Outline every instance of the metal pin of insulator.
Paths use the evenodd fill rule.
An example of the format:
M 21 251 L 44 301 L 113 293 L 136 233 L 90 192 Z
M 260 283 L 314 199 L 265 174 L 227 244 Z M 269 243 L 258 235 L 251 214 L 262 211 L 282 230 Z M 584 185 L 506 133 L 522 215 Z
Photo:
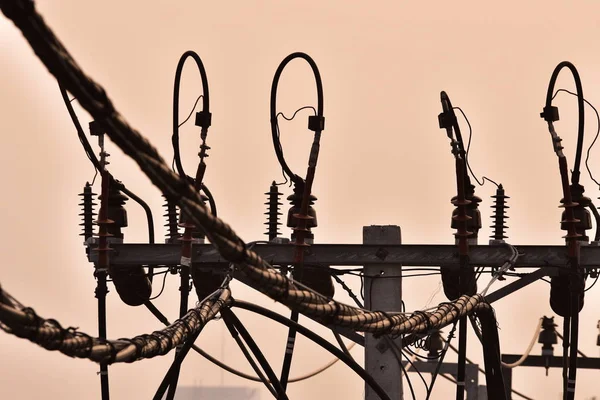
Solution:
M 176 243 L 177 239 L 181 236 L 179 232 L 178 225 L 178 216 L 179 216 L 176 204 L 171 201 L 165 196 L 163 195 L 165 199 L 164 205 L 166 213 L 162 216 L 166 218 L 167 223 L 163 226 L 167 227 L 166 239 L 165 242 L 168 243 Z
M 82 213 L 78 215 L 82 217 L 82 223 L 78 225 L 83 227 L 83 231 L 79 236 L 83 236 L 85 241 L 92 237 L 94 233 L 93 224 L 94 226 L 94 217 L 96 214 L 94 211 L 94 206 L 98 205 L 94 201 L 96 194 L 92 192 L 92 188 L 88 181 L 84 187 L 83 193 L 78 194 L 82 197 L 82 202 L 79 204 L 82 208 Z
M 507 229 L 506 220 L 508 218 L 506 210 L 511 207 L 506 205 L 506 200 L 511 198 L 507 196 L 501 183 L 496 190 L 496 195 L 491 196 L 494 201 L 494 205 L 490 207 L 493 208 L 493 225 L 489 227 L 493 229 L 493 235 L 490 236 L 490 244 L 495 243 L 504 243 L 504 239 L 509 237 L 505 235 L 505 229 Z
M 282 224 L 279 221 L 279 216 L 283 214 L 278 211 L 280 210 L 279 206 L 284 205 L 278 201 L 282 194 L 278 192 L 278 188 L 275 181 L 273 181 L 270 187 L 270 191 L 264 194 L 268 196 L 268 201 L 264 204 L 268 206 L 265 215 L 268 216 L 266 224 L 269 230 L 264 234 L 268 235 L 269 240 L 272 240 L 278 237 L 282 233 L 278 231 L 278 226 Z

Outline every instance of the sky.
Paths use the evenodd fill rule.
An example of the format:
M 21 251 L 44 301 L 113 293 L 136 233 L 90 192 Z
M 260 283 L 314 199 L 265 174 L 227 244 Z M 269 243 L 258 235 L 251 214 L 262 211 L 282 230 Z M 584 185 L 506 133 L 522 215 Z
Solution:
M 446 134 L 438 128 L 439 92 L 445 89 L 454 105 L 464 109 L 474 129 L 469 159 L 475 173 L 502 182 L 510 199 L 509 243 L 561 245 L 559 200 L 562 196 L 557 162 L 545 122 L 539 118 L 552 69 L 562 60 L 572 61 L 580 72 L 586 99 L 600 105 L 600 54 L 597 50 L 599 3 L 590 1 L 476 2 L 375 2 L 333 1 L 173 2 L 45 0 L 36 2 L 41 14 L 86 73 L 102 84 L 119 111 L 170 160 L 173 79 L 178 59 L 188 49 L 199 53 L 208 74 L 213 120 L 208 139 L 211 149 L 205 181 L 216 198 L 220 216 L 246 241 L 264 240 L 264 194 L 273 180 L 282 180 L 270 137 L 269 96 L 273 74 L 282 59 L 294 51 L 308 52 L 316 62 L 323 78 L 326 123 L 314 186 L 319 226 L 314 230 L 316 243 L 361 243 L 363 225 L 400 225 L 404 244 L 452 244 L 450 197 L 455 195 L 454 163 Z M 55 81 L 11 22 L 2 16 L 0 20 L 0 149 L 0 179 L 3 183 L 0 282 L 3 288 L 41 314 L 92 334 L 97 331 L 94 267 L 87 262 L 80 235 L 78 194 L 94 174 L 76 136 Z M 16 337 L 0 333 L 0 391 L 6 398 L 100 399 L 100 387 L 96 364 L 48 351 Z M 548 285 L 540 281 L 496 303 L 502 353 L 524 352 L 541 315 L 551 316 Z M 173 358 L 169 356 L 109 368 L 112 398 L 151 398 Z M 363 398 L 364 383 L 341 363 L 310 380 L 289 386 L 289 398 Z M 162 237 L 162 198 L 133 161 L 108 141 L 112 173 L 153 207 L 157 237 Z M 131 337 L 161 327 L 146 309 L 124 306 L 112 290 L 108 297 L 108 334 L 110 338 Z M 313 78 L 306 64 L 294 62 L 285 71 L 280 84 L 279 108 L 288 116 L 301 106 L 317 103 Z M 513 387 L 535 398 L 560 399 L 561 371 L 552 369 L 547 378 L 542 368 L 519 368 L 513 372 Z M 281 126 L 282 143 L 291 169 L 303 175 L 312 138 L 306 127 L 306 113 Z M 182 366 L 181 385 L 221 385 L 261 387 L 228 374 L 192 353 Z M 239 315 L 278 371 L 286 341 L 286 329 L 240 311 Z M 196 343 L 235 368 L 251 371 L 221 322 L 211 322 Z M 445 300 L 438 277 L 405 278 L 402 290 L 407 309 L 414 310 Z M 587 292 L 580 325 L 580 348 L 586 355 L 597 356 L 599 286 Z M 576 100 L 565 93 L 556 97 L 562 119 L 556 126 L 572 166 L 576 134 Z M 331 356 L 301 338 L 291 371 L 294 377 L 327 364 Z M 185 67 L 180 108 L 181 118 L 188 114 L 202 87 L 193 68 Z M 147 240 L 144 214 L 134 203 L 128 202 L 129 227 L 124 230 L 126 242 L 137 243 Z M 182 160 L 189 171 L 197 164 L 198 132 L 191 123 L 181 128 Z M 156 305 L 173 320 L 178 311 L 178 281 L 171 275 Z M 484 228 L 479 232 L 480 243 L 488 242 L 493 186 L 488 183 L 475 192 L 485 200 L 480 206 Z M 234 297 L 258 303 L 287 314 L 284 308 L 237 281 L 232 287 Z M 599 395 L 593 371 L 579 370 L 577 399 Z M 586 149 L 595 134 L 597 123 L 590 109 L 586 109 Z M 432 398 L 443 399 L 455 393 L 451 385 L 439 379 Z M 582 183 L 594 201 L 600 193 L 582 167 Z M 473 335 L 467 356 L 481 363 L 483 354 Z M 590 170 L 600 175 L 598 148 L 590 152 Z M 565 73 L 556 86 L 574 89 L 572 79 Z M 417 398 L 424 398 L 425 388 L 413 374 Z M 304 319 L 310 327 L 332 340 L 331 333 Z M 338 299 L 349 303 L 349 297 L 337 286 Z M 358 293 L 360 283 L 350 278 L 347 283 Z M 85 127 L 90 117 L 77 107 Z M 361 350 L 357 347 L 351 353 L 362 363 Z

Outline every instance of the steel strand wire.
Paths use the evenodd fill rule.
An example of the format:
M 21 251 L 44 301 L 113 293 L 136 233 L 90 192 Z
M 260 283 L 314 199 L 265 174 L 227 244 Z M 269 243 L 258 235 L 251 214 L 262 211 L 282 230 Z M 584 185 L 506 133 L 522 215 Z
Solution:
M 253 269 L 245 268 L 245 273 L 266 269 L 267 264 L 253 252 L 246 249 L 243 242 L 226 223 L 212 215 L 202 203 L 199 195 L 189 183 L 172 172 L 153 146 L 135 130 L 130 127 L 122 116 L 117 112 L 101 87 L 85 75 L 34 9 L 31 1 L 21 0 L 1 0 L 0 6 L 7 17 L 11 18 L 21 30 L 40 58 L 48 68 L 71 93 L 75 94 L 84 108 L 97 120 L 102 123 L 111 139 L 128 155 L 133 158 L 156 186 L 165 194 L 177 200 L 184 212 L 190 215 L 191 219 L 209 233 L 209 238 L 225 258 L 239 265 L 252 265 Z M 374 314 L 357 310 L 352 312 L 361 315 L 356 325 L 360 325 L 363 321 L 369 323 L 374 319 Z M 339 309 L 352 308 L 335 303 L 322 316 L 337 315 Z M 313 301 L 320 300 L 318 295 L 314 294 L 308 297 Z M 384 316 L 380 314 L 375 314 L 380 321 Z
M 221 289 L 217 298 L 217 293 L 204 301 L 197 307 L 191 310 L 183 317 L 164 329 L 148 334 L 139 335 L 130 339 L 105 340 L 93 337 L 79 331 L 75 328 L 63 328 L 56 320 L 40 318 L 30 307 L 20 310 L 11 305 L 0 303 L 0 320 L 11 329 L 10 333 L 29 340 L 49 350 L 56 350 L 71 357 L 86 358 L 97 362 L 106 361 L 110 363 L 125 362 L 132 362 L 145 358 L 151 358 L 159 355 L 163 355 L 184 342 L 190 335 L 200 331 L 209 320 L 213 319 L 230 297 L 230 289 Z

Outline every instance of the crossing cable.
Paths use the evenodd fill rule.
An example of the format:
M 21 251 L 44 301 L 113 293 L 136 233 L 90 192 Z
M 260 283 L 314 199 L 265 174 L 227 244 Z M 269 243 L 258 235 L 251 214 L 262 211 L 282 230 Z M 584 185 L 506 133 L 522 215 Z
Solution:
M 329 324 L 348 327 L 355 330 L 381 334 L 402 334 L 410 332 L 421 333 L 429 326 L 439 329 L 480 308 L 489 308 L 480 295 L 464 295 L 455 300 L 452 306 L 442 305 L 435 311 L 426 313 L 430 323 L 425 323 L 423 314 L 413 315 L 400 314 L 387 317 L 380 312 L 357 309 L 327 298 L 278 273 L 256 253 L 247 249 L 245 244 L 225 222 L 211 214 L 203 204 L 199 195 L 187 181 L 173 173 L 154 147 L 127 123 L 125 119 L 118 113 L 102 88 L 88 77 L 83 72 L 36 11 L 31 0 L 0 0 L 0 7 L 5 15 L 15 23 L 51 73 L 72 93 L 76 95 L 83 107 L 106 128 L 107 133 L 118 147 L 135 160 L 147 176 L 164 194 L 172 197 L 197 225 L 203 228 L 224 259 L 236 264 L 238 278 L 270 297 L 319 321 L 327 320 Z
M 194 351 L 215 365 L 239 377 L 256 382 L 262 382 L 261 377 L 250 375 L 235 369 L 212 356 L 201 348 L 194 344 L 192 348 Z M 293 383 L 303 381 L 313 377 L 325 371 L 337 363 L 340 359 L 336 357 L 331 360 L 331 361 L 319 368 L 306 374 L 288 379 L 288 383 Z M 166 326 L 170 325 L 170 323 L 164 314 L 160 312 L 153 303 L 149 302 L 145 303 L 145 305 L 154 316 Z M 347 348 L 348 351 L 355 347 L 356 343 L 352 342 Z
M 264 316 L 287 326 L 294 326 L 299 333 L 321 346 L 337 357 L 359 375 L 378 395 L 381 399 L 388 400 L 391 398 L 387 395 L 370 374 L 367 373 L 358 363 L 348 356 L 342 351 L 309 329 L 279 314 L 258 305 L 238 300 L 233 300 L 230 306 L 244 309 Z

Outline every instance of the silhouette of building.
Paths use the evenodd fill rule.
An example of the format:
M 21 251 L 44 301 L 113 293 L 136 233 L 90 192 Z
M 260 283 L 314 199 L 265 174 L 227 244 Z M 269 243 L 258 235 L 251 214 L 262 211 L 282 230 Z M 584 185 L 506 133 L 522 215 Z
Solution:
M 247 387 L 235 386 L 178 386 L 175 395 L 175 400 L 196 400 L 200 399 L 205 400 L 260 400 L 260 390 Z

